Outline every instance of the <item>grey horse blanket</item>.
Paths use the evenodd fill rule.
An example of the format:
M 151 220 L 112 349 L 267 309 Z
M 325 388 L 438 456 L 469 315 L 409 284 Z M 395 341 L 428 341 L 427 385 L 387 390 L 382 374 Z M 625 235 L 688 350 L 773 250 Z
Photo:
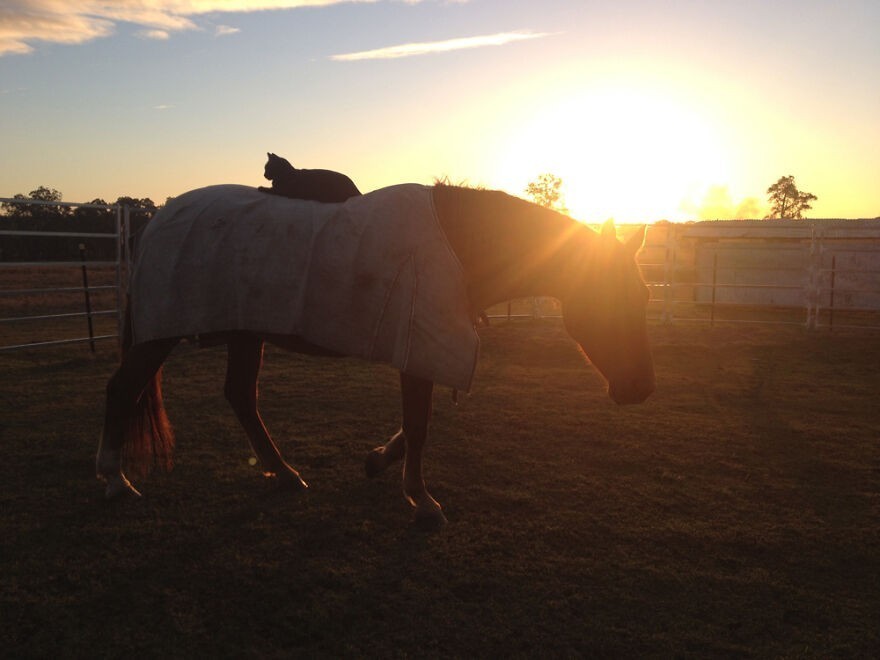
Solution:
M 414 184 L 388 187 L 338 204 L 325 204 L 265 194 L 254 188 L 237 185 L 218 185 L 191 191 L 171 200 L 148 225 L 141 236 L 130 287 L 134 344 L 162 338 L 235 330 L 298 336 L 313 344 L 342 354 L 388 363 L 403 372 L 468 392 L 471 386 L 479 344 L 461 267 L 447 240 L 437 218 L 430 187 Z

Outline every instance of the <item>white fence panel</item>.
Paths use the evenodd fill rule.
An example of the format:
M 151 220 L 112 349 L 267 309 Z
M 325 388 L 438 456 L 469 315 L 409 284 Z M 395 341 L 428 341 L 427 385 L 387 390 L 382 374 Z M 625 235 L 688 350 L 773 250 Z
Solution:
M 811 327 L 850 326 L 880 328 L 880 219 L 874 220 L 797 220 L 721 221 L 682 224 L 660 223 L 649 228 L 646 249 L 640 259 L 653 294 L 653 307 L 665 321 L 717 321 L 723 312 L 725 321 L 803 323 Z

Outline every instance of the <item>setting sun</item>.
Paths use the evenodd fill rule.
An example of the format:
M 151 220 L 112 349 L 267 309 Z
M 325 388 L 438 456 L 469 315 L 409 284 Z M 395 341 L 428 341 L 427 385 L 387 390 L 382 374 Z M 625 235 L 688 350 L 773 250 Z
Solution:
M 537 173 L 547 171 L 561 177 L 564 183 L 564 203 L 576 218 L 594 222 L 612 216 L 621 221 L 685 220 L 682 204 L 686 198 L 701 194 L 711 186 L 729 182 L 730 170 L 726 159 L 728 151 L 715 128 L 706 117 L 679 100 L 648 89 L 608 85 L 587 90 L 556 100 L 519 126 L 513 126 L 508 148 L 498 162 L 499 180 L 510 189 L 523 188 Z
M 130 2 L 96 9 L 91 3 L 21 0 L 8 12 L 0 42 L 0 125 L 10 127 L 0 163 L 1 198 L 27 193 L 43 186 L 60 192 L 65 202 L 132 197 L 161 202 L 188 189 L 221 183 L 262 186 L 265 152 L 276 152 L 297 167 L 342 171 L 363 193 L 406 182 L 430 184 L 438 177 L 524 196 L 527 185 L 545 172 L 562 179 L 562 203 L 578 220 L 641 222 L 762 217 L 767 214 L 766 189 L 781 176 L 795 175 L 799 185 L 818 196 L 812 218 L 874 218 L 880 214 L 880 127 L 876 84 L 880 62 L 873 28 L 878 22 L 878 3 L 777 3 L 758 9 L 747 4 L 576 3 L 548 0 L 544 3 L 458 2 L 345 2 L 341 0 L 264 0 L 246 3 L 215 0 L 153 0 L 149 13 Z M 126 145 L 124 160 L 107 145 Z

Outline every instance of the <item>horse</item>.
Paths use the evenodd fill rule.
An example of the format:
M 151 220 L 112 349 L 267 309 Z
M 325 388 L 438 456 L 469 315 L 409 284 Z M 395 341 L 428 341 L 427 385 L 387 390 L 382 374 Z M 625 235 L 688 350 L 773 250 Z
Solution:
M 461 280 L 464 302 L 454 313 L 467 312 L 473 333 L 478 312 L 504 301 L 519 297 L 552 296 L 561 302 L 564 326 L 586 359 L 604 378 L 610 398 L 618 404 L 640 404 L 654 391 L 655 377 L 646 321 L 649 294 L 635 258 L 644 243 L 646 227 L 640 227 L 625 241 L 618 240 L 612 220 L 597 232 L 571 217 L 499 191 L 475 189 L 439 183 L 433 186 L 418 186 L 428 198 L 432 215 L 452 256 L 438 277 Z M 145 477 L 151 467 L 170 469 L 174 437 L 162 403 L 161 365 L 187 333 L 141 339 L 133 335 L 132 311 L 144 315 L 145 298 L 163 296 L 166 292 L 131 287 L 128 301 L 121 363 L 107 383 L 104 425 L 96 459 L 97 476 L 106 483 L 105 497 L 141 496 L 122 470 Z M 336 347 L 325 344 L 318 335 L 285 334 L 257 329 L 244 321 L 238 327 L 214 328 L 200 336 L 204 344 L 227 346 L 227 367 L 224 392 L 267 476 L 274 477 L 281 489 L 296 492 L 309 488 L 298 472 L 285 460 L 263 423 L 258 408 L 257 384 L 265 342 L 293 351 L 330 357 L 342 354 Z M 367 477 L 376 477 L 398 462 L 402 463 L 403 490 L 418 527 L 432 529 L 447 522 L 440 503 L 430 494 L 422 475 L 422 458 L 431 419 L 434 378 L 430 359 L 427 365 L 398 362 L 403 424 L 387 441 L 368 452 L 364 463 Z M 234 223 L 236 211 L 215 200 L 219 194 L 208 188 L 201 193 L 214 202 L 210 216 Z M 159 267 L 143 246 L 151 237 L 143 235 L 134 275 Z M 169 204 L 150 222 L 158 227 L 174 223 L 181 211 Z M 382 192 L 377 191 L 339 205 L 315 205 L 342 208 Z M 388 198 L 400 194 L 393 188 L 384 189 Z M 283 200 L 287 204 L 316 204 Z M 248 196 L 235 190 L 228 194 Z

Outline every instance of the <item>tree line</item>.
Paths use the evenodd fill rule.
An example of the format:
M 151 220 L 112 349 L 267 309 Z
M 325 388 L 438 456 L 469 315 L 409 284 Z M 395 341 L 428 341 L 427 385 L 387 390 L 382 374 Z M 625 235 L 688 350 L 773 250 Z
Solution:
M 62 194 L 57 190 L 42 185 L 27 195 L 15 194 L 11 201 L 0 204 L 0 230 L 61 233 L 72 232 L 91 234 L 114 234 L 117 214 L 114 210 L 87 206 L 67 206 L 62 204 Z M 52 261 L 71 261 L 81 259 L 80 244 L 84 247 L 87 260 L 113 260 L 116 256 L 116 242 L 111 238 L 64 236 L 53 237 L 0 235 L 0 262 Z M 111 203 L 97 198 L 87 204 L 98 206 L 118 205 L 127 206 L 136 211 L 130 215 L 132 233 L 139 231 L 149 220 L 159 207 L 150 199 L 123 196 Z
M 0 228 L 5 230 L 57 232 L 115 233 L 116 211 L 93 207 L 111 205 L 127 206 L 136 212 L 131 214 L 132 232 L 136 233 L 146 224 L 159 207 L 151 199 L 123 196 L 109 203 L 101 199 L 94 199 L 85 206 L 62 206 L 62 194 L 55 189 L 41 186 L 26 195 L 16 194 L 12 201 L 0 203 Z M 116 245 L 112 239 L 66 237 L 48 238 L 37 236 L 0 236 L 0 262 L 74 260 L 80 258 L 80 244 L 84 245 L 87 258 L 91 260 L 110 260 L 116 257 Z M 766 218 L 783 218 L 800 219 L 818 198 L 814 194 L 799 190 L 792 175 L 781 177 L 766 190 L 770 211 Z M 535 203 L 567 213 L 562 201 L 562 179 L 546 172 L 527 185 L 525 192 Z M 36 205 L 27 202 L 42 202 Z
M 803 214 L 812 208 L 812 203 L 818 199 L 814 194 L 799 190 L 792 175 L 781 177 L 767 189 L 768 201 L 771 210 L 765 219 L 803 219 Z M 549 173 L 540 175 L 526 187 L 525 192 L 536 204 L 564 212 L 568 212 L 563 205 L 561 191 L 563 183 L 561 178 Z

